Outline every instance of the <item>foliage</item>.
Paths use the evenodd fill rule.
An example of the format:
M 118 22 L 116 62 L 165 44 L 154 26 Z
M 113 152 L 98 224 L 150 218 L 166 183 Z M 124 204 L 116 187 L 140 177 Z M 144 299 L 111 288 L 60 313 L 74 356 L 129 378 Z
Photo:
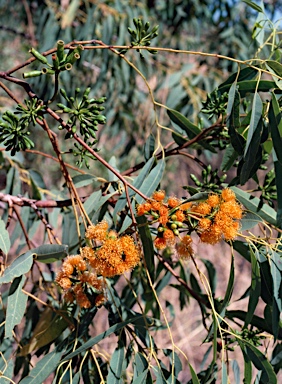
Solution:
M 123 2 L 70 2 L 63 14 L 58 2 L 25 2 L 25 14 L 14 1 L 15 19 L 9 31 L 19 33 L 17 27 L 27 14 L 29 25 L 36 25 L 36 33 L 31 32 L 29 55 L 14 63 L 0 73 L 0 86 L 6 101 L 0 121 L 1 165 L 5 182 L 1 193 L 0 246 L 3 263 L 1 270 L 0 382 L 41 383 L 51 379 L 53 383 L 154 383 L 185 383 L 239 382 L 242 375 L 245 382 L 278 383 L 281 364 L 281 315 L 282 145 L 281 95 L 282 73 L 279 24 L 270 21 L 271 10 L 250 1 L 231 5 L 229 1 L 221 1 L 214 14 L 215 2 L 197 1 L 147 3 L 134 8 Z M 189 308 L 196 301 L 201 313 L 203 343 L 208 346 L 201 365 L 192 367 L 191 360 L 175 343 L 172 331 L 176 310 Z M 217 294 L 217 267 L 208 258 L 202 259 L 194 252 L 197 241 L 210 247 L 223 241 L 230 251 L 228 283 L 223 298 Z M 234 287 L 240 280 L 235 259 L 243 259 L 250 271 L 250 284 L 234 306 Z M 175 156 L 193 162 L 183 189 L 176 179 L 169 179 Z M 180 37 L 188 23 L 210 25 L 209 30 L 193 36 L 189 50 Z M 234 16 L 241 6 L 247 14 L 256 18 L 252 34 L 248 25 Z M 58 165 L 56 171 L 65 182 L 61 189 L 50 178 L 50 161 Z M 234 349 L 240 349 L 244 367 L 233 356 Z M 210 33 L 218 37 L 194 49 Z M 164 331 L 169 337 L 169 347 L 161 342 Z M 36 170 L 32 163 L 38 157 L 44 160 Z M 166 292 L 178 299 L 163 299 Z M 161 95 L 168 92 L 166 101 Z M 263 308 L 263 316 L 256 313 Z M 5 4 L 3 14 L 9 11 Z

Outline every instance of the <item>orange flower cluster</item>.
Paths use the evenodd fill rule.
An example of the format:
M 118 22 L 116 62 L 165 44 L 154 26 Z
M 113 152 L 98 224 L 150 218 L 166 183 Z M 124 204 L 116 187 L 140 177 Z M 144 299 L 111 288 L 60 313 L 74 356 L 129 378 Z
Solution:
M 140 253 L 134 242 L 133 238 L 127 235 L 119 237 L 117 233 L 112 230 L 108 231 L 108 224 L 105 220 L 95 225 L 89 226 L 86 232 L 86 238 L 89 242 L 93 241 L 95 246 L 86 246 L 80 249 L 80 255 L 70 256 L 65 260 L 60 271 L 57 275 L 56 280 L 64 291 L 64 296 L 66 300 L 72 302 L 74 299 L 80 307 L 88 308 L 92 305 L 86 292 L 89 286 L 93 288 L 99 294 L 95 296 L 94 304 L 97 306 L 102 304 L 105 299 L 104 292 L 104 278 L 122 274 L 122 273 L 131 269 L 136 266 L 140 259 Z
M 173 196 L 169 197 L 165 203 L 165 191 L 157 191 L 153 193 L 152 198 L 137 206 L 137 216 L 146 215 L 150 223 L 159 222 L 158 234 L 154 241 L 155 248 L 162 250 L 167 247 L 176 245 L 176 251 L 180 257 L 190 257 L 193 253 L 192 244 L 192 240 L 189 235 L 192 231 L 196 231 L 202 241 L 206 243 L 214 244 L 223 239 L 228 240 L 233 240 L 236 236 L 240 226 L 239 221 L 242 217 L 242 208 L 237 202 L 234 192 L 227 188 L 222 191 L 221 195 L 211 193 L 206 201 L 195 203 L 183 201 Z M 180 231 L 185 231 L 189 234 L 180 238 Z
M 228 241 L 234 240 L 238 232 L 240 225 L 239 221 L 242 217 L 242 208 L 236 200 L 234 192 L 227 188 L 222 191 L 221 195 L 211 194 L 207 200 L 191 207 L 191 212 L 199 219 L 196 230 L 199 235 L 202 242 L 211 244 L 215 244 L 224 239 Z
M 64 292 L 64 297 L 67 302 L 73 302 L 75 299 L 79 307 L 88 308 L 92 305 L 90 300 L 91 294 L 87 293 L 88 287 L 91 287 L 100 294 L 94 298 L 94 304 L 97 306 L 102 304 L 101 299 L 101 294 L 104 298 L 103 292 L 104 286 L 104 282 L 103 278 L 99 278 L 95 272 L 90 272 L 88 266 L 87 262 L 82 255 L 73 255 L 67 257 L 63 263 L 61 269 L 58 273 L 56 279 L 57 283 L 60 285 Z
M 176 245 L 177 240 L 181 242 L 176 247 L 177 252 L 180 257 L 189 257 L 193 254 L 193 250 L 191 244 L 192 241 L 190 236 L 179 237 L 179 229 L 184 227 L 185 222 L 188 220 L 187 212 L 193 204 L 189 202 L 186 203 L 174 196 L 169 196 L 165 203 L 165 192 L 161 190 L 153 192 L 152 198 L 144 203 L 137 206 L 137 216 L 146 215 L 149 217 L 149 221 L 159 223 L 158 234 L 154 241 L 154 244 L 156 248 L 161 250 L 167 247 Z

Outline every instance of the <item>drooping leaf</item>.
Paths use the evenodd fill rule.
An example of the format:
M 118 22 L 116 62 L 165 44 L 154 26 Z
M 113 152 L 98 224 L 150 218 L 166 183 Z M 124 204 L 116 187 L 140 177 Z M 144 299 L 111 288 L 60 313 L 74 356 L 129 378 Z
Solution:
M 72 324 L 72 320 L 71 316 L 69 316 L 67 311 L 64 311 L 63 316 L 61 316 L 57 313 L 54 317 L 54 311 L 48 307 L 46 307 L 34 329 L 33 334 L 29 342 L 22 347 L 20 351 L 19 356 L 26 356 L 33 351 L 37 350 L 42 347 L 48 344 L 59 337 L 63 332 L 66 328 Z
M 269 60 L 265 61 L 267 69 L 274 75 L 272 77 L 278 88 L 282 89 L 282 78 L 281 80 L 282 74 L 282 65 L 277 61 Z M 277 77 L 278 76 L 280 77 Z
M 244 327 L 247 327 L 250 323 L 254 314 L 254 312 L 257 306 L 261 291 L 261 283 L 260 268 L 258 260 L 254 252 L 250 246 L 251 263 L 252 267 L 252 279 L 250 293 L 249 298 L 247 315 L 245 320 Z
M 147 195 L 149 198 L 151 195 L 157 188 L 162 179 L 164 173 L 165 167 L 165 161 L 166 160 L 162 159 L 158 161 L 157 165 L 153 168 L 149 174 L 145 179 L 139 189 L 142 193 Z M 131 224 L 132 223 L 132 219 L 128 216 L 127 216 L 124 221 L 122 226 L 120 230 L 121 233 L 125 231 Z M 135 198 L 136 203 L 140 203 L 144 199 L 139 195 L 137 194 Z
M 241 0 L 255 10 L 261 13 L 263 13 L 263 9 L 258 5 L 250 0 Z
M 139 189 L 144 181 L 145 179 L 148 175 L 155 161 L 155 157 L 151 157 L 146 163 L 136 178 L 133 183 L 134 187 L 138 188 Z M 117 213 L 123 210 L 127 203 L 126 195 L 124 191 L 121 196 L 119 198 L 117 203 L 116 204 L 113 215 L 114 215 L 115 221 L 116 219 Z M 129 188 L 128 194 L 129 192 L 129 197 L 131 198 L 137 193 L 130 189 Z
M 121 384 L 124 382 L 122 376 L 124 359 L 125 351 L 123 346 L 118 345 L 118 346 L 113 353 L 110 361 L 109 372 L 107 378 L 107 384 Z
M 10 244 L 10 239 L 8 231 L 6 230 L 4 221 L 0 218 L 0 250 L 4 251 L 2 252 L 7 255 L 10 249 L 11 243 Z
M 257 80 L 249 80 L 247 81 L 243 81 L 237 82 L 238 90 L 240 94 L 241 97 L 245 97 L 247 93 L 264 92 L 268 92 L 272 89 L 276 89 L 277 87 L 275 82 L 270 80 L 260 80 L 259 84 L 257 84 Z M 226 85 L 224 86 L 219 88 L 220 93 L 228 92 L 230 88 L 230 85 Z
M 68 246 L 66 245 L 50 244 L 46 244 L 41 246 L 40 246 L 32 250 L 34 254 L 34 259 L 38 261 L 39 262 L 46 263 L 50 263 L 55 262 L 64 258 L 68 255 Z
M 142 373 L 146 372 L 147 375 L 148 363 L 145 357 L 139 352 L 137 352 L 135 356 L 134 363 L 133 361 L 134 367 L 134 374 L 133 378 L 135 379 L 139 378 Z
M 153 242 L 151 234 L 149 227 L 146 223 L 147 221 L 145 217 L 141 216 L 140 217 L 136 217 L 136 218 L 138 225 L 138 232 L 139 232 L 142 244 L 144 257 L 146 265 L 146 269 L 147 268 L 150 275 L 150 277 L 153 283 L 155 280 L 155 276 L 154 255 L 154 251 Z
M 236 89 L 236 82 L 231 87 L 229 93 L 228 103 L 227 108 L 227 125 L 230 138 L 232 146 L 239 155 L 242 155 L 244 151 L 245 141 L 244 137 L 237 131 L 240 127 L 240 97 L 239 93 Z
M 99 335 L 94 337 L 90 339 L 86 342 L 80 347 L 73 352 L 64 357 L 63 361 L 67 361 L 78 355 L 83 352 L 90 348 L 91 348 L 102 340 L 106 338 L 110 335 L 120 330 L 126 326 L 127 324 L 134 323 L 139 320 L 142 319 L 142 315 L 136 315 L 138 316 L 133 316 L 128 318 L 127 320 L 120 323 L 114 325 L 109 328 L 104 332 L 100 333 Z
M 275 151 L 276 156 L 281 165 L 282 165 L 282 155 L 281 151 L 282 145 L 282 139 L 280 133 L 282 130 L 282 126 L 281 113 L 279 105 L 277 100 L 275 94 L 272 93 L 272 98 L 270 103 L 268 116 L 269 118 L 269 124 L 272 140 L 272 141 Z
M 15 259 L 6 269 L 3 274 L 0 278 L 0 284 L 12 282 L 14 278 L 18 277 L 28 272 L 32 266 L 34 254 L 32 250 L 31 250 L 23 254 Z
M 197 376 L 197 375 L 194 370 L 191 364 L 189 362 L 190 375 L 191 373 L 192 380 L 192 384 L 200 384 L 200 382 Z
M 277 227 L 282 228 L 282 165 L 280 162 L 276 161 L 274 162 L 275 176 L 275 180 L 277 192 Z
M 5 337 L 12 337 L 12 332 L 15 326 L 20 323 L 24 315 L 26 307 L 28 296 L 22 292 L 22 288 L 25 282 L 26 278 L 25 276 L 15 278 L 10 288 L 9 293 L 7 304 L 7 308 L 5 326 Z
M 254 95 L 252 106 L 252 110 L 251 117 L 250 125 L 248 131 L 247 140 L 245 149 L 244 154 L 245 157 L 247 153 L 250 145 L 253 139 L 254 134 L 262 117 L 262 112 L 263 106 L 262 101 L 260 95 L 256 92 Z
M 222 93 L 221 89 L 227 86 L 231 87 L 234 83 L 236 86 L 236 83 L 244 81 L 253 79 L 258 73 L 258 72 L 255 68 L 249 67 L 247 67 L 242 69 L 238 72 L 233 73 L 232 75 L 228 77 L 228 79 L 223 82 L 223 83 L 219 85 L 218 89 L 220 93 Z M 228 88 L 227 92 L 229 90 Z
M 45 379 L 54 371 L 60 362 L 62 357 L 63 351 L 59 345 L 56 349 L 51 352 L 50 352 L 38 361 L 34 368 L 30 371 L 29 375 L 20 381 L 20 384 L 35 384 L 44 383 Z

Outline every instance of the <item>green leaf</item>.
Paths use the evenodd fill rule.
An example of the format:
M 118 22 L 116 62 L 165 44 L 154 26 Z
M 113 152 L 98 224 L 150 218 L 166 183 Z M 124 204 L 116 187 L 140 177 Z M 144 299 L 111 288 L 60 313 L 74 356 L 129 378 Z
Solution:
M 148 196 L 152 196 L 151 195 L 157 188 L 163 176 L 165 168 L 165 159 L 160 159 L 157 164 L 152 170 L 148 176 L 146 177 L 141 186 L 139 189 L 140 191 Z M 120 230 L 121 233 L 127 229 L 131 224 L 132 223 L 132 219 L 128 216 L 127 216 L 124 221 L 121 229 Z M 135 199 L 136 203 L 140 203 L 144 199 L 139 195 L 137 193 Z
M 235 383 L 235 384 L 239 384 L 241 383 L 240 378 L 240 367 L 237 361 L 237 360 L 233 359 L 235 360 L 232 360 L 232 370 L 234 375 Z
M 252 366 L 251 361 L 249 357 L 246 352 L 245 345 L 244 347 L 243 343 L 238 342 L 242 351 L 244 359 L 244 384 L 251 384 L 252 378 Z
M 240 127 L 240 97 L 239 93 L 236 89 L 236 82 L 231 87 L 229 92 L 229 96 L 227 108 L 227 125 L 230 138 L 232 146 L 239 155 L 243 155 L 245 143 L 244 137 L 239 134 L 238 130 Z
M 262 8 L 258 5 L 249 0 L 241 0 L 255 10 L 261 13 L 264 13 Z
M 273 288 L 274 298 L 277 304 L 277 306 L 280 312 L 281 312 L 282 308 L 282 306 L 280 294 L 280 289 L 282 278 L 281 272 L 282 270 L 282 264 L 281 253 L 278 253 L 273 250 L 270 249 L 271 256 L 269 260 L 270 264 L 270 268 L 273 284 Z
M 251 247 L 250 248 L 251 261 L 252 269 L 252 278 L 248 307 L 247 315 L 245 320 L 244 327 L 245 328 L 249 325 L 251 321 L 258 303 L 261 292 L 261 283 L 260 268 L 258 260 Z
M 89 174 L 79 174 L 81 175 L 77 175 L 73 177 L 72 176 L 72 180 L 77 189 L 88 185 L 93 183 L 98 179 L 94 176 Z
M 257 349 L 254 345 L 249 342 L 245 340 L 243 340 L 244 345 L 245 343 L 246 349 L 246 353 L 257 369 L 262 371 L 260 382 L 266 384 L 268 383 L 275 384 L 277 383 L 277 377 L 274 371 L 272 366 L 265 355 Z
M 273 145 L 274 147 L 276 156 L 281 165 L 282 165 L 282 155 L 281 151 L 282 145 L 282 139 L 280 133 L 282 130 L 282 126 L 281 113 L 279 105 L 275 95 L 272 92 L 272 98 L 270 103 L 268 116 L 269 120 L 269 124 L 272 140 Z
M 276 161 L 274 162 L 275 176 L 275 180 L 277 191 L 277 227 L 282 228 L 282 165 L 280 162 Z
M 124 346 L 122 346 L 118 345 L 118 346 L 113 353 L 111 358 L 110 363 L 107 379 L 107 383 L 110 384 L 121 384 L 124 382 L 122 377 L 124 358 Z
M 229 383 L 227 371 L 227 367 L 225 362 L 223 360 L 222 362 L 222 376 L 221 376 L 222 378 L 221 383 L 223 384 L 227 384 Z
M 201 129 L 196 125 L 191 122 L 184 116 L 179 112 L 173 109 L 167 109 L 167 112 L 171 120 L 176 124 L 182 129 L 184 130 L 187 135 L 187 139 L 191 139 L 198 135 L 201 131 Z M 200 145 L 204 148 L 211 151 L 212 152 L 216 151 L 215 150 L 211 145 L 202 140 L 197 143 Z M 185 143 L 181 142 L 178 144 L 181 145 Z
M 137 177 L 136 178 L 133 183 L 133 186 L 137 188 L 138 189 L 140 188 L 145 179 L 148 175 L 155 161 L 155 157 L 152 157 L 147 161 Z M 123 210 L 127 203 L 126 195 L 124 191 L 121 196 L 119 198 L 117 203 L 116 204 L 113 215 L 114 215 L 115 221 L 117 217 L 117 213 Z M 137 193 L 130 189 L 128 190 L 129 194 L 130 198 L 131 198 Z
M 154 255 L 154 251 L 153 242 L 150 230 L 145 217 L 141 216 L 142 217 L 136 217 L 136 219 L 138 226 L 138 231 L 141 239 L 146 268 L 147 268 L 150 275 L 150 277 L 153 283 L 154 283 L 155 279 L 155 274 Z
M 146 372 L 146 376 L 147 375 L 148 365 L 148 363 L 145 357 L 139 352 L 137 352 L 133 363 L 134 367 L 134 377 L 132 378 L 136 379 L 139 378 L 142 373 Z
M 126 326 L 126 325 L 131 324 L 141 319 L 142 320 L 143 319 L 142 315 L 136 315 L 138 316 L 133 316 L 122 322 L 114 325 L 109 328 L 104 332 L 90 339 L 86 342 L 80 347 L 73 352 L 67 355 L 62 361 L 63 362 L 67 361 L 78 355 L 83 352 L 92 347 L 109 336 L 110 335 L 120 330 Z
M 29 251 L 17 258 L 7 267 L 3 274 L 0 278 L 0 284 L 12 282 L 14 278 L 18 277 L 28 272 L 32 266 L 34 253 L 32 252 L 34 251 Z
M 282 89 L 282 78 L 281 80 L 282 74 L 282 66 L 279 62 L 270 60 L 265 61 L 267 69 L 274 75 L 272 77 L 278 88 Z M 278 75 L 279 77 L 275 76 Z
M 59 350 L 59 345 L 56 349 L 51 352 L 50 352 L 38 361 L 34 368 L 30 371 L 29 375 L 22 380 L 21 380 L 19 384 L 35 384 L 44 383 L 44 381 L 56 368 L 60 363 L 63 352 L 62 350 Z
M 148 162 L 153 155 L 155 147 L 155 139 L 153 135 L 151 134 L 150 134 L 145 143 L 144 148 L 144 157 L 146 162 Z
M 8 231 L 6 230 L 4 221 L 0 218 L 0 250 L 2 250 L 5 255 L 7 255 L 10 249 L 11 244 L 10 243 L 10 239 Z
M 136 377 L 132 382 L 132 384 L 142 384 L 147 383 L 146 378 L 147 380 L 147 376 L 149 372 L 149 371 L 147 368 L 146 370 Z
M 236 84 L 245 80 L 250 80 L 254 78 L 258 73 L 258 70 L 254 68 L 250 67 L 247 67 L 242 69 L 238 72 L 233 73 L 228 79 L 221 84 L 218 89 L 220 92 L 221 93 L 225 93 L 221 90 L 223 89 L 227 86 L 232 86 L 234 82 L 236 88 Z
M 220 316 L 223 317 L 226 309 L 231 299 L 234 287 L 235 276 L 234 271 L 234 255 L 232 255 L 228 283 L 225 295 L 220 307 Z M 221 320 L 219 317 L 219 321 L 221 322 Z
M 217 279 L 216 273 L 216 270 L 214 266 L 209 260 L 205 259 L 201 259 L 203 263 L 204 263 L 208 273 L 209 282 L 211 290 L 211 291 L 214 295 L 215 292 Z
M 26 279 L 25 276 L 15 278 L 10 288 L 9 293 L 7 304 L 7 308 L 5 326 L 5 337 L 12 337 L 12 332 L 15 326 L 20 323 L 24 315 L 26 307 L 28 296 L 21 291 Z
M 260 80 L 258 86 L 257 84 L 257 80 L 249 80 L 247 81 L 243 81 L 237 82 L 238 90 L 241 96 L 241 97 L 245 97 L 248 93 L 263 92 L 268 92 L 272 89 L 276 89 L 277 87 L 275 81 L 265 80 Z M 228 92 L 230 88 L 230 85 L 226 85 L 224 86 L 219 88 L 220 93 Z
M 225 150 L 223 154 L 223 158 L 221 163 L 220 168 L 223 171 L 227 171 L 233 166 L 236 161 L 237 157 L 238 159 L 238 154 L 236 150 L 234 149 L 232 145 L 228 145 Z M 243 151 L 243 148 L 242 149 Z
M 35 260 L 44 263 L 50 263 L 55 262 L 64 258 L 68 255 L 68 246 L 66 245 L 50 244 L 46 244 L 33 249 L 34 257 Z
M 245 206 L 245 208 L 254 213 L 255 213 L 264 220 L 269 223 L 275 226 L 276 226 L 276 211 L 272 208 L 266 204 L 261 204 L 261 200 L 259 198 L 255 197 L 244 191 L 236 187 L 231 187 L 230 189 L 234 191 L 239 202 Z
M 254 327 L 255 327 L 261 330 L 270 334 L 273 334 L 273 331 L 269 324 L 266 321 L 266 319 L 255 315 L 254 314 L 250 324 Z M 226 311 L 226 318 L 231 320 L 236 319 L 243 321 L 245 321 L 246 318 L 248 314 L 244 311 L 240 310 L 232 310 L 230 311 Z M 281 340 L 282 338 L 282 333 L 280 329 L 278 337 L 279 335 L 279 340 Z
M 251 212 L 247 212 L 240 221 L 241 226 L 239 230 L 244 231 L 250 229 L 254 227 L 263 221 L 260 216 L 259 216 L 256 214 Z
M 250 124 L 248 131 L 247 140 L 244 155 L 245 157 L 253 138 L 253 136 L 262 117 L 263 104 L 259 94 L 255 93 L 253 100 L 252 107 L 251 119 Z
M 259 167 L 262 161 L 262 149 L 260 145 L 263 128 L 263 123 L 262 119 L 260 119 L 253 133 L 250 144 L 248 148 L 247 152 L 245 152 L 244 161 L 242 164 L 242 168 L 238 171 L 240 175 L 240 182 L 242 186 L 255 174 Z
M 200 384 L 200 382 L 197 376 L 197 375 L 194 370 L 191 364 L 189 363 L 188 362 L 189 366 L 189 367 L 191 375 L 192 380 L 192 384 Z
M 59 337 L 63 332 L 66 328 L 72 324 L 72 318 L 67 311 L 64 311 L 64 317 L 60 316 L 57 312 L 54 317 L 54 312 L 50 307 L 46 307 L 34 329 L 33 334 L 29 342 L 23 346 L 18 355 L 21 356 L 26 356 L 33 351 L 38 349 L 48 344 Z
M 201 129 L 197 126 L 191 122 L 184 116 L 179 112 L 175 110 L 171 109 L 167 109 L 168 116 L 169 116 L 172 121 L 185 131 L 189 139 L 190 139 L 198 135 L 201 131 Z

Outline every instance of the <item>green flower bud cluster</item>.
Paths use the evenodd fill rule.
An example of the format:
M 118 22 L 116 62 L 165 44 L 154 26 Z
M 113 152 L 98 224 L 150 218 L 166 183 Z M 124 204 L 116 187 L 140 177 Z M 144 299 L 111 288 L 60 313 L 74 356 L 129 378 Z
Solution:
M 76 143 L 74 143 L 74 145 L 75 149 L 70 149 L 69 152 L 73 154 L 73 156 L 77 158 L 77 159 L 75 162 L 75 163 L 80 169 L 83 165 L 83 162 L 88 169 L 90 168 L 90 166 L 88 160 L 89 159 L 96 160 L 96 158 L 89 153 L 85 148 Z M 85 141 L 88 146 L 92 146 L 97 143 L 98 140 L 93 140 L 95 141 L 89 142 Z M 95 151 L 97 152 L 100 150 L 96 148 Z
M 106 108 L 100 104 L 102 104 L 106 101 L 105 97 L 97 98 L 89 98 L 89 96 L 91 89 L 87 88 L 84 92 L 81 99 L 79 96 L 81 92 L 80 88 L 75 89 L 75 97 L 68 97 L 65 90 L 61 88 L 60 92 L 63 97 L 67 102 L 67 105 L 58 102 L 57 106 L 61 109 L 56 112 L 59 113 L 67 113 L 69 116 L 67 123 L 71 128 L 71 131 L 68 131 L 65 137 L 67 139 L 73 137 L 73 134 L 77 132 L 77 125 L 79 125 L 80 134 L 84 137 L 85 140 L 88 140 L 89 138 L 96 139 L 96 132 L 98 129 L 98 124 L 106 124 L 106 117 L 100 113 Z M 64 129 L 61 125 L 58 129 Z
M 134 18 L 133 21 L 134 25 L 136 29 L 135 30 L 129 27 L 128 26 L 128 31 L 132 37 L 131 45 L 134 46 L 146 46 L 144 47 L 150 46 L 151 42 L 151 40 L 157 36 L 158 36 L 158 30 L 159 26 L 158 25 L 152 28 L 151 31 L 149 30 L 150 26 L 150 24 L 148 21 L 144 24 L 142 20 L 139 18 Z M 148 51 L 152 54 L 158 53 L 156 52 L 158 51 L 148 49 Z M 141 57 L 143 57 L 144 56 L 140 53 Z M 140 52 L 140 49 L 136 51 Z
M 34 98 L 30 100 L 25 100 L 26 107 L 22 105 L 17 106 L 15 114 L 20 114 L 20 122 L 26 122 L 26 124 L 30 124 L 31 123 L 35 126 L 36 122 L 36 119 L 42 119 L 42 112 L 45 107 L 42 101 L 35 98 Z
M 32 47 L 29 52 L 40 62 L 46 66 L 40 70 L 36 70 L 22 74 L 24 78 L 28 78 L 33 77 L 40 76 L 43 74 L 54 75 L 55 73 L 59 73 L 66 70 L 71 70 L 74 63 L 81 57 L 81 53 L 84 48 L 81 44 L 76 47 L 71 49 L 70 48 L 67 54 L 65 54 L 64 49 L 64 43 L 61 39 L 57 43 L 57 52 L 52 55 L 52 64 L 49 63 L 47 57 L 43 55 Z
M 209 190 L 215 192 L 220 192 L 222 188 L 221 185 L 225 180 L 227 176 L 226 174 L 221 175 L 223 176 L 218 176 L 218 171 L 217 169 L 213 171 L 211 165 L 208 165 L 202 172 L 202 181 L 201 181 L 193 174 L 190 175 L 191 180 L 194 182 L 197 188 L 192 187 L 188 186 L 185 186 L 184 189 L 188 190 L 192 195 L 199 192 L 203 190 Z
M 201 104 L 203 104 L 203 108 L 201 109 L 201 113 L 202 112 L 209 115 L 208 118 L 210 119 L 214 116 L 218 117 L 226 113 L 227 104 L 228 98 L 228 93 L 226 92 L 222 94 L 216 90 L 212 92 L 213 93 L 207 95 L 207 99 L 206 101 Z
M 9 111 L 6 111 L 2 116 L 3 121 L 0 121 L 0 128 L 1 126 L 0 135 L 0 141 L 6 146 L 6 150 L 9 151 L 10 149 L 12 157 L 17 152 L 23 150 L 30 149 L 34 147 L 33 141 L 28 137 L 30 133 L 27 128 L 28 126 L 27 120 L 18 118 L 16 115 Z

